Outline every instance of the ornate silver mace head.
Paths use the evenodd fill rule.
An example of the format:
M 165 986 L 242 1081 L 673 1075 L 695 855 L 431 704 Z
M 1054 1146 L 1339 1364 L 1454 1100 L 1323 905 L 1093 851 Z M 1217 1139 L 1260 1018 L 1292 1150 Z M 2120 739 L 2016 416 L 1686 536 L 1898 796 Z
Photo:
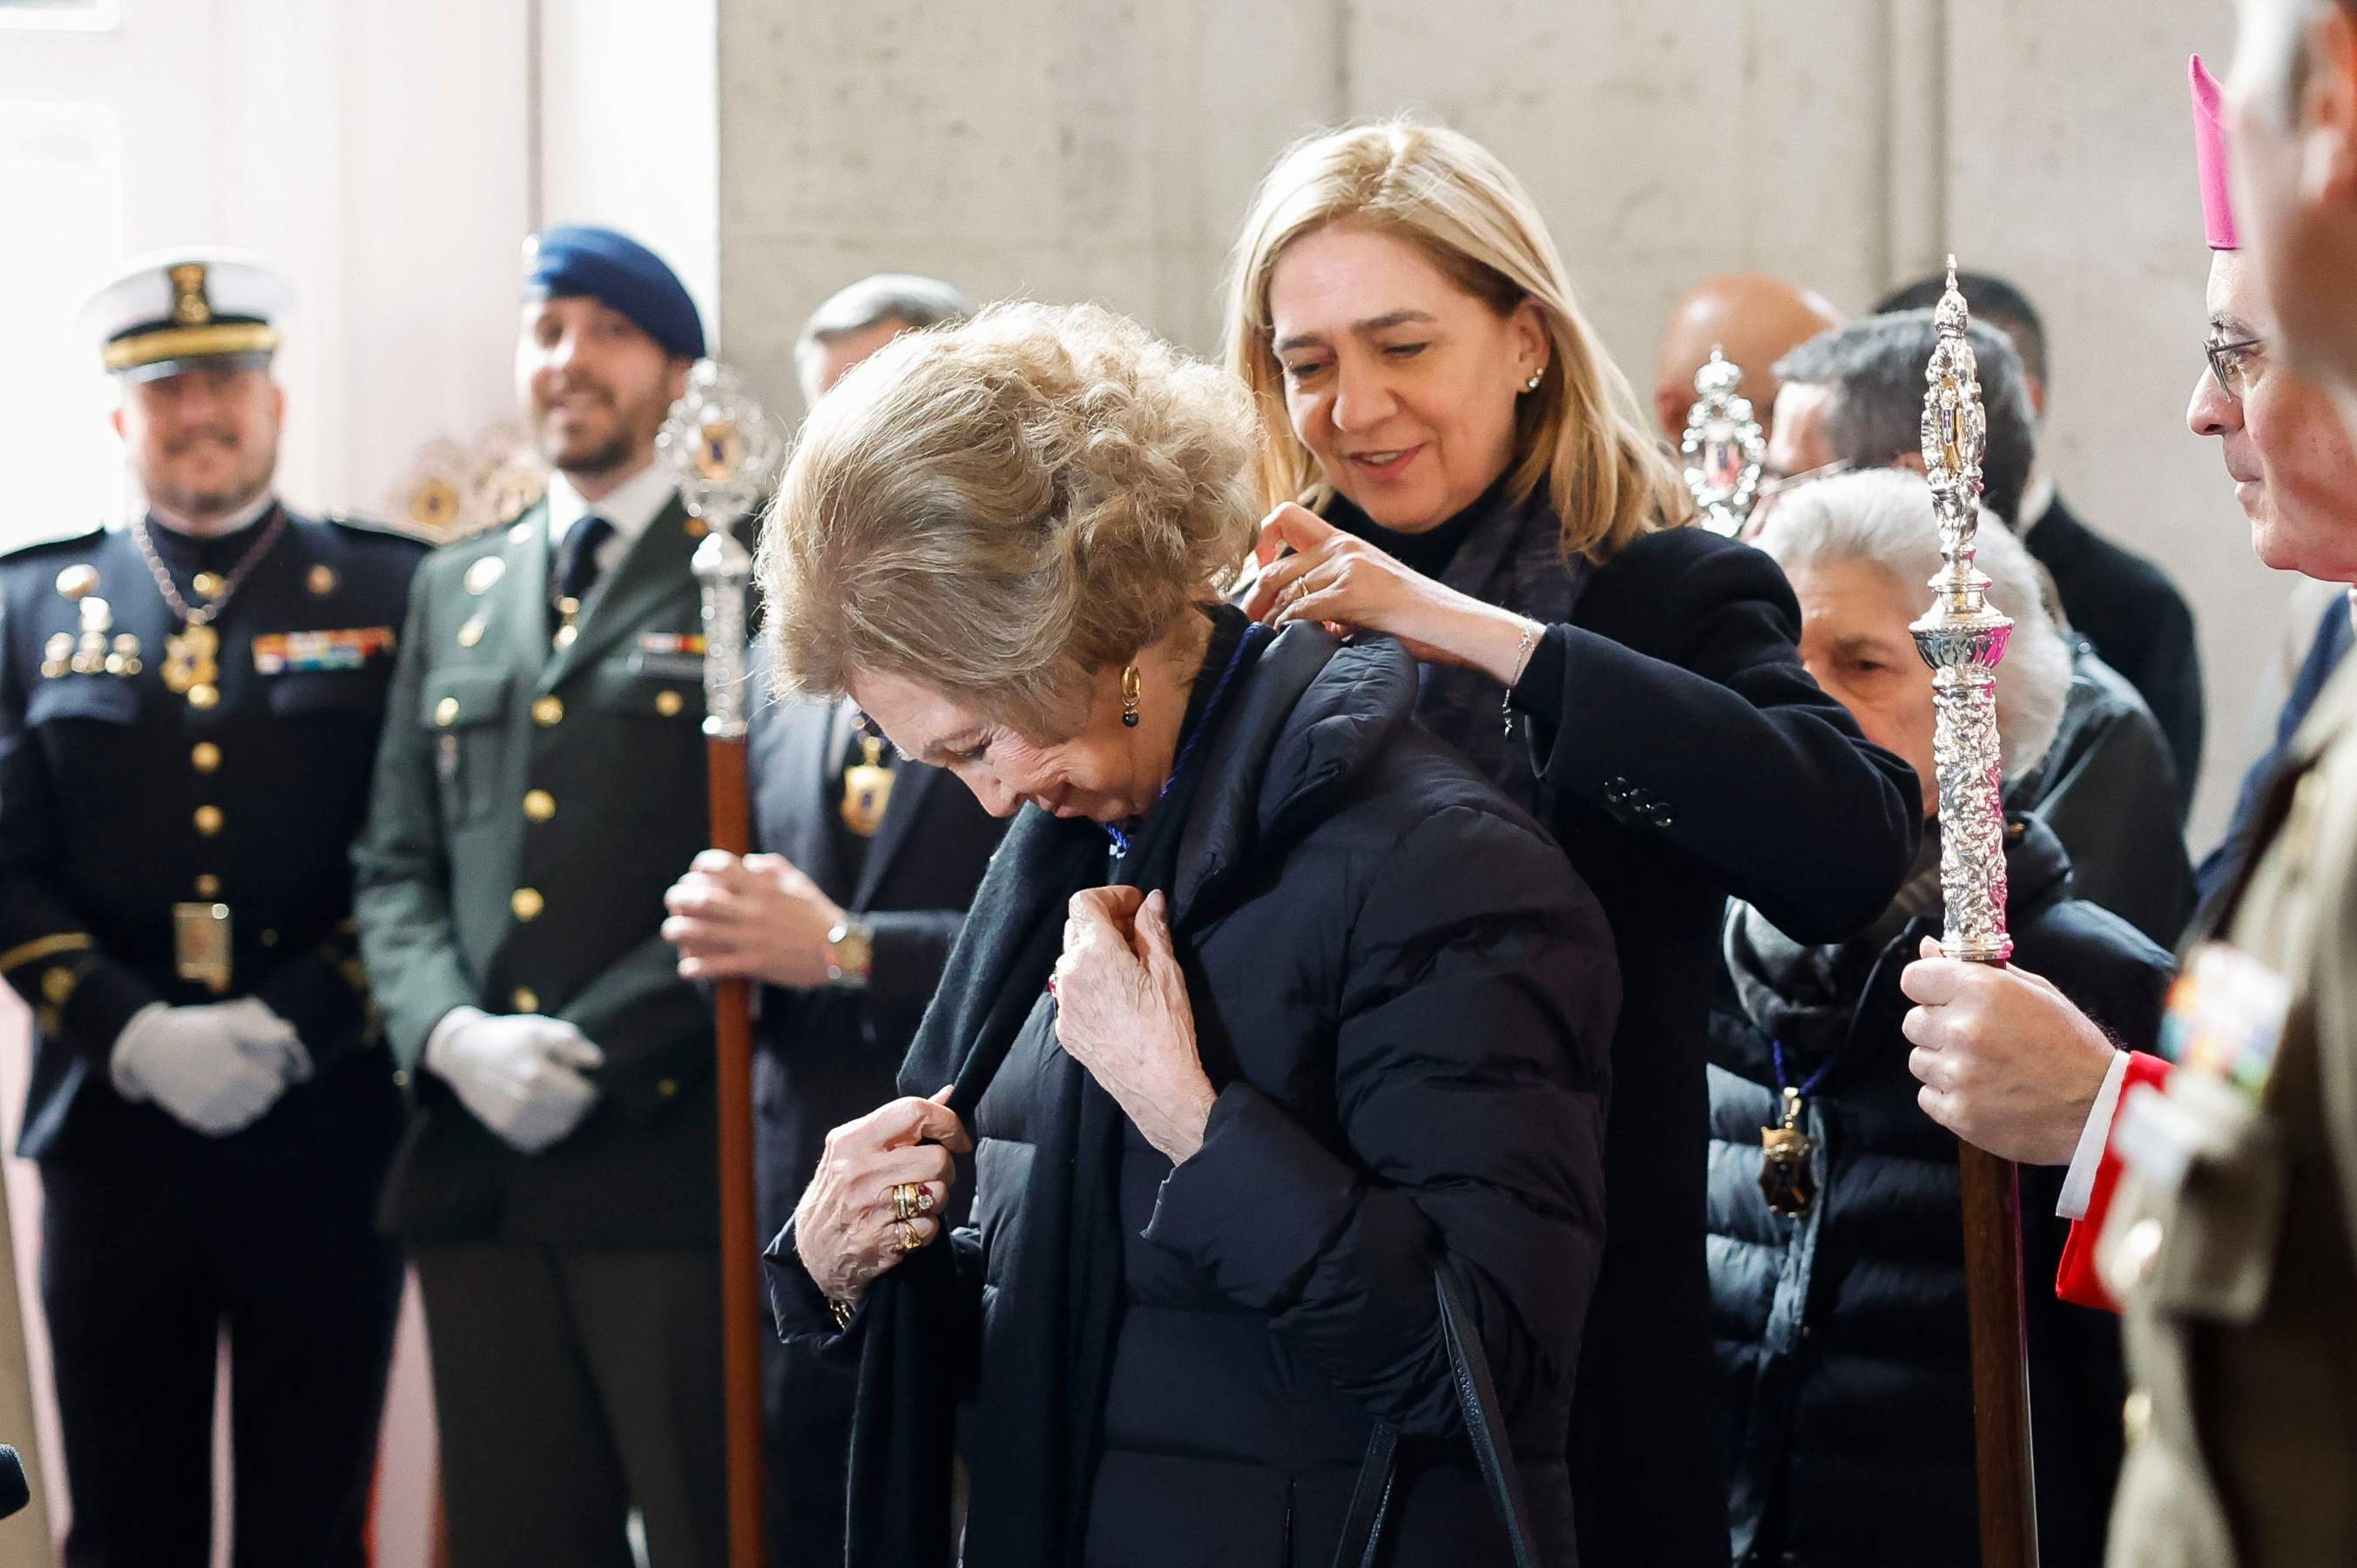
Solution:
M 734 527 L 766 499 L 782 469 L 787 444 L 782 435 L 733 371 L 707 358 L 692 367 L 684 393 L 673 405 L 656 439 L 659 453 L 677 478 L 683 504 L 709 531 L 693 556 L 692 567 L 702 590 L 707 736 L 732 739 L 747 732 L 747 601 L 752 569 L 751 551 L 736 535 Z
M 1737 392 L 1744 372 L 1714 345 L 1709 359 L 1694 378 L 1696 401 L 1690 408 L 1680 448 L 1684 480 L 1693 497 L 1705 527 L 1730 537 L 1741 530 L 1755 502 L 1764 458 L 1764 438 L 1750 402 Z
M 2001 755 L 1996 716 L 1995 668 L 2003 658 L 2013 624 L 1986 599 L 1989 580 L 1975 564 L 1986 424 L 1973 349 L 1967 337 L 1968 307 L 1955 282 L 1955 259 L 1949 257 L 1946 290 L 1934 312 L 1937 346 L 1930 362 L 1921 430 L 1922 455 L 1934 500 L 1943 565 L 1929 584 L 1937 596 L 1929 612 L 1911 626 L 1921 656 L 1932 671 L 1935 713 L 1934 751 L 1945 918 L 1942 945 L 1950 957 L 1977 961 L 2003 961 L 2013 949 L 2006 926 L 2007 881 Z

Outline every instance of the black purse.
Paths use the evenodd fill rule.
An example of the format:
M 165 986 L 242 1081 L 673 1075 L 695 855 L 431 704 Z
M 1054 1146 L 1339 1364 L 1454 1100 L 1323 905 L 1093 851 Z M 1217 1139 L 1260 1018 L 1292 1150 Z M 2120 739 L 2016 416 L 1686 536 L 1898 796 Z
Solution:
M 1444 1269 L 1435 1271 L 1440 1320 L 1466 1430 L 1491 1500 L 1507 1535 L 1515 1568 L 1541 1568 L 1518 1473 L 1504 1442 L 1502 1418 L 1487 1359 L 1477 1336 L 1465 1332 L 1469 1319 Z M 1373 1568 L 1394 1477 L 1398 1431 L 1387 1423 L 1376 1424 L 1352 1494 L 1334 1561 L 1335 1568 Z

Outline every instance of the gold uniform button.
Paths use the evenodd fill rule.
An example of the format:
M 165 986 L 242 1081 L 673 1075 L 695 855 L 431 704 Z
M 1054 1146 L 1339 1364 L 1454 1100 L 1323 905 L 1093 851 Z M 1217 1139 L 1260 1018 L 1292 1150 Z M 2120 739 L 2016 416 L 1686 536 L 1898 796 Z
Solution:
M 544 789 L 528 789 L 523 794 L 523 814 L 536 822 L 544 822 L 556 814 L 556 798 Z
M 540 1007 L 540 1000 L 535 992 L 526 987 L 517 987 L 512 993 L 511 1002 L 518 1014 L 536 1014 Z
M 196 593 L 206 599 L 211 599 L 222 592 L 223 579 L 216 574 L 210 572 L 199 572 L 193 577 L 191 585 Z
M 485 623 L 480 618 L 467 620 L 457 632 L 457 642 L 463 648 L 473 648 L 480 642 L 485 629 Z
M 437 725 L 446 727 L 455 723 L 459 714 L 459 705 L 457 698 L 446 696 L 438 701 L 434 710 L 434 718 Z
M 339 577 L 334 569 L 323 564 L 312 565 L 307 575 L 307 587 L 313 596 L 323 597 L 332 593 L 338 585 Z
M 44 972 L 41 983 L 42 994 L 51 1007 L 60 1007 L 75 989 L 75 978 L 73 971 L 64 966 L 53 966 Z
M 218 704 L 220 698 L 218 689 L 210 683 L 199 682 L 189 687 L 186 696 L 191 706 L 201 711 L 209 711 Z
M 208 804 L 198 808 L 193 818 L 195 828 L 201 835 L 210 836 L 217 834 L 223 825 L 223 814 L 217 806 Z
M 392 1076 L 393 1084 L 398 1088 L 406 1088 L 410 1080 L 408 1072 L 404 1069 L 396 1069 Z
M 665 717 L 675 716 L 683 711 L 683 700 L 678 692 L 672 690 L 665 690 L 656 694 L 654 705 L 658 714 Z
M 674 1079 L 666 1078 L 660 1080 L 655 1087 L 659 1097 L 664 1099 L 673 1098 L 677 1093 L 679 1086 Z
M 562 722 L 565 707 L 558 696 L 547 695 L 535 700 L 532 708 L 533 716 L 537 724 L 544 727 L 552 727 Z
M 512 913 L 519 921 L 529 921 L 537 918 L 544 908 L 544 897 L 535 889 L 529 887 L 520 887 L 511 894 L 511 906 Z
M 194 890 L 199 897 L 209 899 L 218 897 L 221 887 L 221 877 L 212 874 L 201 874 L 194 881 Z
M 2127 1444 L 2132 1447 L 2140 1442 L 2148 1427 L 2152 1412 L 2153 1400 L 2148 1391 L 2137 1388 L 2127 1396 L 2123 1409 L 2123 1430 Z
M 570 647 L 577 637 L 577 629 L 572 623 L 561 625 L 552 636 L 552 647 L 559 651 Z
M 191 765 L 199 772 L 211 773 L 217 770 L 221 761 L 221 754 L 219 746 L 210 742 L 200 742 L 192 748 L 190 756 Z

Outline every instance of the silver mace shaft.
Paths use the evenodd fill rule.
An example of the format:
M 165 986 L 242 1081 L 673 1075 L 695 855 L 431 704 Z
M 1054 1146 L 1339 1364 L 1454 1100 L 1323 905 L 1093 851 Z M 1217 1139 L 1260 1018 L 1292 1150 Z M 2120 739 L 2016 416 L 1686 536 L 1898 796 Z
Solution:
M 1938 342 L 1928 370 L 1921 446 L 1934 499 L 1944 565 L 1930 585 L 1937 595 L 1931 610 L 1910 628 L 1932 675 L 1935 710 L 1934 744 L 1944 918 L 1942 949 L 1952 958 L 2002 964 L 2013 950 L 2006 922 L 2005 823 L 1994 677 L 2014 624 L 1986 602 L 1989 580 L 1975 564 L 1986 424 L 1964 300 L 1950 257 L 1946 290 L 1934 312 Z M 1959 1149 L 1982 1560 L 1986 1568 L 2036 1568 L 2038 1559 L 2017 1174 L 2011 1165 L 1965 1143 Z

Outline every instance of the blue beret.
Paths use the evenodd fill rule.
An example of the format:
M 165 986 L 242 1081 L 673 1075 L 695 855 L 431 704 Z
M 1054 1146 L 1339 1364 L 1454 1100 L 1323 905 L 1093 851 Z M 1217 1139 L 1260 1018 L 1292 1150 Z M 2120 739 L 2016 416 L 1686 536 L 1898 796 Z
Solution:
M 527 298 L 592 296 L 631 320 L 669 353 L 693 360 L 705 355 L 705 338 L 696 306 L 675 274 L 659 256 L 638 242 L 612 230 L 585 226 L 558 226 L 543 231 L 524 242 L 524 294 Z

